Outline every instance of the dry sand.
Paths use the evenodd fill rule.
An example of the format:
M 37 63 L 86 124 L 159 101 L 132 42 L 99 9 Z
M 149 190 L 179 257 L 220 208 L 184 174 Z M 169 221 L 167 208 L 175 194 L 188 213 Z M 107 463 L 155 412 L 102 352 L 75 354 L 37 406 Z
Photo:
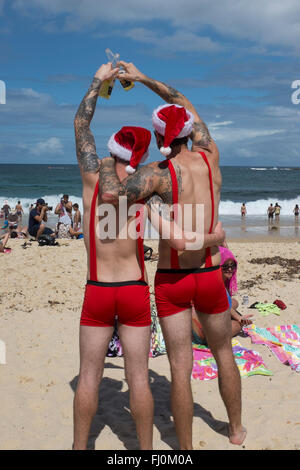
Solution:
M 60 247 L 39 247 L 34 243 L 26 249 L 21 248 L 23 241 L 12 239 L 9 243 L 13 250 L 10 254 L 1 254 L 2 278 L 0 288 L 0 339 L 6 345 L 6 364 L 0 364 L 1 409 L 0 414 L 0 449 L 70 449 L 73 435 L 72 412 L 73 400 L 79 365 L 78 340 L 79 321 L 86 274 L 86 257 L 83 240 L 59 240 Z M 243 449 L 300 449 L 300 413 L 299 409 L 300 375 L 278 361 L 265 346 L 251 344 L 250 338 L 238 338 L 243 345 L 260 353 L 273 376 L 255 376 L 242 378 L 243 408 L 243 422 L 249 431 Z M 278 265 L 250 264 L 251 259 L 277 256 L 300 260 L 300 243 L 296 241 L 285 241 L 281 239 L 280 243 L 246 241 L 228 243 L 239 261 L 238 278 L 241 288 L 236 298 L 241 302 L 242 295 L 249 294 L 249 305 L 255 301 L 272 302 L 276 299 L 282 299 L 288 307 L 279 317 L 274 315 L 263 317 L 255 310 L 254 323 L 262 327 L 291 324 L 300 324 L 300 293 L 299 273 L 286 275 L 286 269 Z M 95 442 L 95 449 L 138 449 L 135 430 L 129 411 L 128 388 L 124 379 L 123 358 L 107 358 L 103 382 L 100 388 L 99 410 L 92 431 L 91 442 Z M 195 408 L 193 430 L 194 449 L 239 449 L 230 444 L 224 432 L 227 415 L 218 391 L 218 381 L 204 381 L 192 380 Z M 163 355 L 149 360 L 150 377 L 155 403 L 154 449 L 178 449 L 169 404 L 170 375 L 167 357 Z M 156 263 L 152 261 L 146 263 L 152 290 Z M 152 245 L 156 250 L 157 242 L 146 241 L 146 245 Z M 241 306 L 240 312 L 245 314 L 248 308 Z

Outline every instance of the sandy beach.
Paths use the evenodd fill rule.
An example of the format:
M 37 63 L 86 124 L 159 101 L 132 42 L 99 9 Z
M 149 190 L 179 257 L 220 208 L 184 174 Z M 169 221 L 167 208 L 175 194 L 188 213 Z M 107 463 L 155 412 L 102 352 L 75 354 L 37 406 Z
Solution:
M 2 279 L 0 287 L 0 339 L 6 350 L 6 363 L 0 365 L 1 410 L 0 415 L 0 449 L 30 450 L 35 449 L 71 449 L 73 435 L 72 408 L 79 367 L 78 334 L 86 273 L 86 256 L 83 240 L 59 240 L 59 247 L 40 247 L 34 242 L 23 250 L 21 240 L 9 240 L 10 254 L 1 254 Z M 300 374 L 283 364 L 263 345 L 251 344 L 250 337 L 238 337 L 241 344 L 260 353 L 273 376 L 256 375 L 242 378 L 243 408 L 243 423 L 249 430 L 243 449 L 300 449 L 300 415 L 299 408 Z M 241 305 L 240 313 L 254 313 L 253 323 L 261 327 L 300 324 L 300 300 L 299 277 L 300 241 L 292 240 L 254 241 L 249 239 L 229 241 L 229 246 L 239 261 L 238 274 L 239 291 L 236 297 L 241 304 L 242 295 L 249 295 L 249 305 L 256 301 L 269 302 L 280 299 L 288 306 L 279 316 L 271 315 L 264 317 L 257 311 Z M 107 358 L 104 376 L 100 389 L 99 409 L 93 426 L 90 441 L 98 449 L 138 449 L 134 425 L 129 412 L 128 388 L 124 378 L 123 358 Z M 193 443 L 195 449 L 240 449 L 230 444 L 225 434 L 227 417 L 218 389 L 218 383 L 215 379 L 208 381 L 192 380 L 194 403 Z M 167 355 L 149 359 L 150 380 L 155 402 L 154 433 L 154 449 L 178 449 L 169 403 L 170 374 Z M 255 263 L 249 261 L 257 258 L 276 257 L 296 260 L 293 270 L 279 264 Z M 148 261 L 147 266 L 152 292 L 156 261 Z M 157 241 L 145 241 L 151 246 L 157 251 Z

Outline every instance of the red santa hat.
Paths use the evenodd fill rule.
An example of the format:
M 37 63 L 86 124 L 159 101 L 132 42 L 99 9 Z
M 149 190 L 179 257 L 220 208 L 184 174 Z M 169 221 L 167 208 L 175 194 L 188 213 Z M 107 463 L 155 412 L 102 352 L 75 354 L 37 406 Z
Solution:
M 149 147 L 151 139 L 151 132 L 145 128 L 130 126 L 125 126 L 119 131 L 111 136 L 108 142 L 108 149 L 112 154 L 117 156 L 121 159 L 129 162 L 129 164 L 126 168 L 127 173 L 132 174 L 136 171 L 136 167 L 147 159 L 149 155 Z
M 153 126 L 160 135 L 164 136 L 164 146 L 160 148 L 160 152 L 165 156 L 168 156 L 171 152 L 170 144 L 174 139 L 188 136 L 192 132 L 194 119 L 194 115 L 184 107 L 177 105 L 172 105 L 166 104 L 159 107 L 153 111 L 152 118 Z

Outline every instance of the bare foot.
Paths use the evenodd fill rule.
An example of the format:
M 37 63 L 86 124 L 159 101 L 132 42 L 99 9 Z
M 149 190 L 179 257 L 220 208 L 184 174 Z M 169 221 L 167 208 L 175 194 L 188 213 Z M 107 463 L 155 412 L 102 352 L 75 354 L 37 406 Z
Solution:
M 238 445 L 242 445 L 246 437 L 247 433 L 247 432 L 246 428 L 242 427 L 241 426 L 241 430 L 234 433 L 231 433 L 229 429 L 229 440 L 231 444 Z

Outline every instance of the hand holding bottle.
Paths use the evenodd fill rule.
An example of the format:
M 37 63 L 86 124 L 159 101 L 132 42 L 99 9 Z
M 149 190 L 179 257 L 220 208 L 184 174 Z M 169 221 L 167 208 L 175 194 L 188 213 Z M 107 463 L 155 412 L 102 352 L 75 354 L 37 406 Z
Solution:
M 119 80 L 120 78 L 129 81 L 140 81 L 146 76 L 140 72 L 135 66 L 133 63 L 128 63 L 124 61 L 120 61 L 117 63 L 118 67 L 122 67 L 122 71 L 121 69 L 118 75 Z
M 95 74 L 95 78 L 96 78 L 100 79 L 103 83 L 103 81 L 109 81 L 116 78 L 119 72 L 119 67 L 117 67 L 113 68 L 112 64 L 113 63 L 109 62 L 108 63 L 101 65 L 101 66 Z

